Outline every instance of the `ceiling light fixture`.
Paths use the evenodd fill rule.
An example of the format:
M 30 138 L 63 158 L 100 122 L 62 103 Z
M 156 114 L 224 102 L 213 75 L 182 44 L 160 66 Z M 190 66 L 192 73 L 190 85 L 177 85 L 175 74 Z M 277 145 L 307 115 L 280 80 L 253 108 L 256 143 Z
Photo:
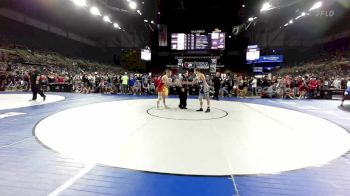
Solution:
M 323 3 L 320 1 L 318 2 L 317 2 L 308 10 L 310 11 L 318 9 L 322 7 Z
M 137 3 L 133 1 L 130 1 L 129 4 L 130 9 L 135 10 L 137 7 Z
M 265 2 L 267 3 L 264 3 L 260 11 L 263 12 L 267 11 L 271 9 L 272 9 L 272 7 L 270 3 L 269 2 Z
M 102 16 L 98 8 L 96 7 L 91 7 L 90 11 L 91 13 L 91 14 L 95 15 Z

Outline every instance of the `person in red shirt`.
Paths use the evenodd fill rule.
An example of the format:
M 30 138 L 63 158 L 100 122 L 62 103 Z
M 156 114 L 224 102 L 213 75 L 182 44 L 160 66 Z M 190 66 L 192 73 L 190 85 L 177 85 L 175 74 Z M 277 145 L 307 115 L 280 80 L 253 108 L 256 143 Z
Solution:
M 60 84 L 64 84 L 65 83 L 65 79 L 61 74 L 59 77 L 58 75 L 57 82 Z
M 308 97 L 310 98 L 314 98 L 314 95 L 317 89 L 319 84 L 315 77 L 312 77 L 308 85 L 309 89 L 309 95 Z
M 23 78 L 24 81 L 25 91 L 29 91 L 30 87 L 30 77 L 28 71 L 25 71 Z

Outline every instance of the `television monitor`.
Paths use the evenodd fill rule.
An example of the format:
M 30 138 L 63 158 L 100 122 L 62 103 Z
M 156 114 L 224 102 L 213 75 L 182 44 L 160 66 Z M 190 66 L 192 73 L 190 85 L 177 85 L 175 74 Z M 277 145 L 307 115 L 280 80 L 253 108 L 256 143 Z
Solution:
M 174 50 L 207 50 L 211 49 L 216 50 L 224 50 L 225 48 L 225 38 L 226 34 L 224 33 L 218 32 L 220 33 L 213 32 L 215 33 L 207 34 L 194 34 L 176 33 L 172 33 L 171 36 L 171 49 Z
M 213 32 L 211 35 L 211 49 L 217 49 L 221 50 L 225 49 L 225 33 L 221 33 Z
M 260 56 L 260 50 L 258 46 L 259 45 L 251 45 L 250 47 L 249 45 L 247 51 L 246 56 L 247 64 L 251 64 L 258 60 L 259 60 Z
M 141 60 L 147 61 L 151 61 L 151 50 L 149 49 L 141 49 Z

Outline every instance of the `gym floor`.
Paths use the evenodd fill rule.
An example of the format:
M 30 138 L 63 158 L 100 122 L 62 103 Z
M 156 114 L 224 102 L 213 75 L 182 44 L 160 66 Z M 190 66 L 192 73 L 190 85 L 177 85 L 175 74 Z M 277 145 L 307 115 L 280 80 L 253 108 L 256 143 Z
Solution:
M 90 94 L 50 93 L 45 101 L 28 102 L 30 94 L 7 92 L 0 94 L 0 182 L 0 196 L 15 195 L 175 195 L 246 195 L 250 196 L 269 195 L 350 195 L 350 133 L 350 113 L 344 109 L 337 108 L 341 101 L 330 100 L 237 99 L 231 97 L 221 101 L 212 101 L 212 111 L 208 114 L 194 111 L 198 108 L 198 99 L 188 99 L 188 110 L 177 109 L 178 100 L 174 97 L 168 100 L 169 110 L 155 108 L 155 97 L 148 97 Z

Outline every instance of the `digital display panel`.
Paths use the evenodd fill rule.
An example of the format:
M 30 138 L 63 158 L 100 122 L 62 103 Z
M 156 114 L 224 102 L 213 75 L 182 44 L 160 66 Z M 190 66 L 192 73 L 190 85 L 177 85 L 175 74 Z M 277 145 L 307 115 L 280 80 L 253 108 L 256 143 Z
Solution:
M 171 49 L 174 50 L 206 50 L 210 49 L 217 50 L 224 50 L 225 48 L 225 38 L 226 34 L 219 32 L 221 33 L 201 34 L 193 34 L 175 33 L 171 34 Z
M 249 45 L 247 51 L 246 56 L 247 64 L 251 64 L 258 60 L 259 60 L 260 56 L 260 50 L 258 46 L 259 45 L 251 45 L 250 47 Z
M 147 61 L 151 61 L 151 51 L 148 49 L 142 49 L 141 52 L 141 60 Z

